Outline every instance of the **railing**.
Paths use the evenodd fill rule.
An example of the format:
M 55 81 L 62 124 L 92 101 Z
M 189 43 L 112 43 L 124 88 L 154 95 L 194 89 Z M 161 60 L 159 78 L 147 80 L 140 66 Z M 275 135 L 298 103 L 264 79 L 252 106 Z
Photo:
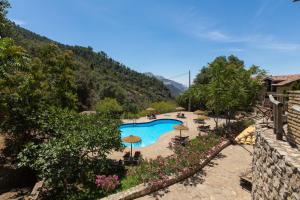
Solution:
M 284 134 L 283 125 L 283 103 L 277 100 L 272 96 L 274 95 L 269 95 L 270 102 L 272 103 L 273 107 L 273 112 L 274 130 L 274 134 L 276 134 L 276 139 L 278 140 L 282 140 L 283 138 L 283 132 Z
M 271 104 L 273 104 L 270 100 L 269 96 L 271 95 L 276 100 L 282 103 L 283 105 L 283 112 L 286 112 L 288 109 L 288 104 L 289 96 L 286 94 L 280 94 L 273 92 L 268 92 L 266 93 L 268 98 L 265 98 L 263 104 L 264 107 L 269 107 L 269 105 L 272 109 L 273 105 Z

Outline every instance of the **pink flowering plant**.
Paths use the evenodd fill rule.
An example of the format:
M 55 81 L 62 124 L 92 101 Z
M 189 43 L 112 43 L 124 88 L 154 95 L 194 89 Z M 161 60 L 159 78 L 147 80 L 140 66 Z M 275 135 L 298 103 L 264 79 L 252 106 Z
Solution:
M 97 187 L 102 189 L 105 193 L 110 193 L 116 190 L 119 185 L 120 185 L 120 181 L 118 176 L 116 175 L 108 175 L 110 176 L 102 175 L 97 175 L 96 178 L 95 183 Z
M 163 157 L 159 156 L 155 159 L 144 160 L 139 166 L 129 168 L 127 174 L 128 180 L 134 180 L 134 185 L 141 183 L 149 183 L 154 186 L 158 186 L 163 184 L 171 176 L 183 175 L 189 173 L 198 166 L 200 162 L 215 151 L 214 147 L 221 143 L 223 139 L 216 135 L 212 135 L 204 136 L 196 138 L 192 140 L 184 147 L 181 145 L 170 145 L 173 151 L 174 151 L 174 155 L 167 157 Z

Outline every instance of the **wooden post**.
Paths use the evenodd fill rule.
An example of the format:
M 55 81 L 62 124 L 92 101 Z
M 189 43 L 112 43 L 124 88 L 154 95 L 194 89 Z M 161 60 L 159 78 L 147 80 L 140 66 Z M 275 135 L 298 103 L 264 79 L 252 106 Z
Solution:
M 189 95 L 189 99 L 188 102 L 189 100 L 188 105 L 188 111 L 191 112 L 191 95 Z M 191 86 L 191 74 L 189 69 L 189 90 Z
M 282 117 L 283 113 L 283 105 L 281 102 L 279 105 L 278 103 L 277 110 L 278 115 L 277 118 L 277 128 L 276 139 L 278 140 L 282 140 L 283 138 L 283 115 Z
M 273 105 L 273 109 L 274 127 L 274 132 L 276 135 L 276 139 L 281 140 L 282 140 L 283 136 L 283 117 L 282 119 L 283 111 L 283 103 L 280 102 L 274 99 L 275 98 L 271 95 L 269 95 L 269 98 Z

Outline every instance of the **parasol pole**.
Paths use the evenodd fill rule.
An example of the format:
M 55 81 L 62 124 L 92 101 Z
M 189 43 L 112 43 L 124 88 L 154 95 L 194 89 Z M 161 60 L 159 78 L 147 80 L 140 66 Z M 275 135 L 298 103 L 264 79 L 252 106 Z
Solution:
M 131 144 L 131 159 L 132 157 L 132 142 Z

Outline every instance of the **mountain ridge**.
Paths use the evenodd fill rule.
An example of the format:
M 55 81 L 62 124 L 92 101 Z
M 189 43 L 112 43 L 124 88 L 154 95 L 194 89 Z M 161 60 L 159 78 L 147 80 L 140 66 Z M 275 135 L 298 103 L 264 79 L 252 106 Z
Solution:
M 154 77 L 163 82 L 165 86 L 169 89 L 173 97 L 175 97 L 179 95 L 184 92 L 187 88 L 186 86 L 173 80 L 168 79 L 160 75 L 154 75 L 154 74 L 150 72 L 145 72 L 147 73 L 143 73 L 150 77 Z
M 63 50 L 72 51 L 75 59 L 78 63 L 79 67 L 76 72 L 79 104 L 79 110 L 86 110 L 93 109 L 96 102 L 106 97 L 116 98 L 124 107 L 130 109 L 133 107 L 145 107 L 153 102 L 173 99 L 172 96 L 168 88 L 164 85 L 162 81 L 131 69 L 120 62 L 114 60 L 103 51 L 97 52 L 93 51 L 92 47 L 73 46 L 60 43 L 16 25 L 12 22 L 9 29 L 6 34 L 7 37 L 13 38 L 16 44 L 22 46 L 31 56 L 36 57 L 38 56 L 38 52 L 41 47 L 48 44 L 54 44 Z

